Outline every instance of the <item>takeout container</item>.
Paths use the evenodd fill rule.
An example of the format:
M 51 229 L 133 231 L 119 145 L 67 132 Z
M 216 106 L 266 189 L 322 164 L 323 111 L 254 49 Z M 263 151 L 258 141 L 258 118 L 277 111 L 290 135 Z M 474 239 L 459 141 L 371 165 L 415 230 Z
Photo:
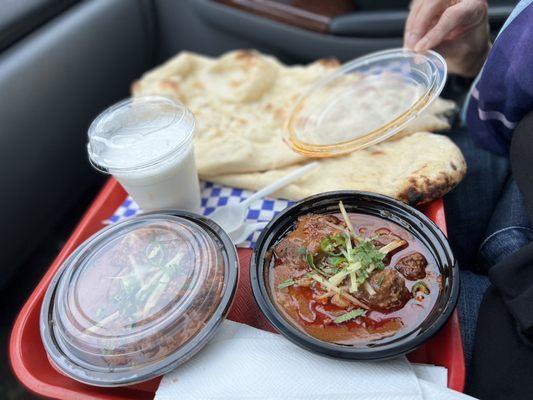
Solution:
M 424 53 L 417 53 L 407 49 L 398 48 L 372 53 L 343 64 L 341 68 L 321 79 L 305 92 L 296 102 L 285 125 L 284 134 L 285 141 L 293 150 L 310 157 L 331 157 L 362 149 L 385 140 L 401 131 L 433 102 L 441 93 L 446 81 L 447 65 L 442 56 L 431 50 Z
M 350 191 L 333 191 L 309 197 L 284 210 L 269 223 L 259 237 L 250 262 L 250 278 L 254 297 L 262 312 L 273 326 L 288 339 L 305 349 L 321 354 L 338 358 L 358 360 L 377 360 L 389 358 L 407 353 L 415 349 L 437 333 L 450 317 L 458 301 L 459 289 L 459 271 L 457 263 L 445 236 L 439 228 L 421 212 L 401 202 L 386 196 L 368 192 Z M 415 329 L 397 338 L 382 344 L 378 341 L 364 347 L 343 345 L 322 341 L 305 333 L 284 317 L 276 304 L 268 284 L 269 263 L 264 261 L 268 252 L 289 230 L 293 229 L 298 217 L 309 213 L 328 214 L 338 213 L 338 201 L 343 202 L 347 212 L 371 215 L 395 223 L 408 231 L 426 247 L 434 258 L 442 277 L 441 291 L 434 307 L 425 320 Z
M 208 342 L 227 315 L 237 287 L 239 265 L 235 247 L 225 232 L 209 219 L 184 211 L 160 211 L 131 218 L 102 229 L 84 242 L 66 259 L 52 280 L 44 297 L 40 317 L 41 337 L 50 362 L 58 371 L 76 380 L 90 385 L 108 387 L 129 385 L 151 379 L 167 372 L 189 359 Z
M 87 149 L 90 163 L 99 171 L 113 175 L 122 185 L 139 206 L 146 212 L 166 208 L 180 209 L 197 212 L 200 207 L 200 191 L 197 170 L 195 162 L 193 141 L 195 133 L 196 121 L 192 113 L 182 104 L 174 99 L 160 96 L 138 96 L 123 100 L 109 107 L 96 117 L 89 127 Z

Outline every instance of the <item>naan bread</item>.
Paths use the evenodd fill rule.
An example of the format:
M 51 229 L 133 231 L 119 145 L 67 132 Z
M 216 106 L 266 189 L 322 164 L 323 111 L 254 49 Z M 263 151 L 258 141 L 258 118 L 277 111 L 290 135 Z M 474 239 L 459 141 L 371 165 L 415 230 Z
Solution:
M 444 131 L 450 129 L 450 124 L 448 119 L 449 115 L 456 111 L 456 106 L 453 101 L 440 98 L 438 98 L 431 104 L 428 107 L 424 112 L 408 124 L 406 128 L 399 133 L 393 136 L 390 140 L 395 140 L 411 134 L 417 132 L 427 131 L 432 132 Z
M 319 166 L 306 176 L 278 191 L 274 196 L 294 200 L 298 200 L 311 195 L 328 191 L 348 189 L 375 192 L 397 198 L 411 205 L 424 203 L 443 196 L 460 182 L 466 173 L 466 164 L 461 152 L 453 142 L 445 136 L 424 132 L 418 132 L 398 140 L 385 142 L 340 157 L 320 159 Z M 214 182 L 229 186 L 257 190 L 275 181 L 301 165 L 296 165 L 281 169 L 254 173 L 220 175 L 209 178 Z
M 195 150 L 198 170 L 201 176 L 210 176 L 226 173 L 263 171 L 286 166 L 303 161 L 304 157 L 290 149 L 282 140 L 282 127 L 293 102 L 306 87 L 333 67 L 329 64 L 318 62 L 306 68 L 298 67 L 288 70 L 273 58 L 260 55 L 256 52 L 239 51 L 226 54 L 217 60 L 189 53 L 183 53 L 144 77 L 132 87 L 134 95 L 158 94 L 176 98 L 186 105 L 196 117 L 198 126 L 196 133 Z
M 132 86 L 133 95 L 163 95 L 179 100 L 191 110 L 196 117 L 198 125 L 195 142 L 196 161 L 200 177 L 210 177 L 222 174 L 265 171 L 295 164 L 304 161 L 305 157 L 293 151 L 283 141 L 284 125 L 297 99 L 317 81 L 338 68 L 340 64 L 335 60 L 320 60 L 307 66 L 284 66 L 273 57 L 262 55 L 254 51 L 239 50 L 228 53 L 217 59 L 213 59 L 184 51 L 161 66 L 146 74 Z M 404 135 L 423 130 L 438 130 L 450 128 L 444 115 L 455 108 L 453 103 L 439 99 L 400 134 Z
M 276 180 L 308 160 L 288 147 L 282 139 L 284 126 L 296 100 L 314 83 L 339 67 L 337 60 L 321 60 L 306 66 L 284 66 L 274 58 L 251 51 L 238 50 L 228 53 L 217 59 L 186 52 L 181 53 L 161 66 L 147 73 L 131 87 L 134 95 L 162 95 L 179 100 L 193 112 L 197 120 L 195 143 L 195 154 L 200 178 L 231 186 L 256 190 Z M 450 128 L 446 115 L 456 107 L 453 102 L 437 99 L 431 106 L 399 134 L 385 142 L 344 156 L 319 160 L 320 166 L 306 177 L 278 192 L 278 196 L 294 200 L 329 190 L 353 189 L 377 192 L 398 198 L 410 204 L 423 203 L 442 196 L 462 179 L 466 171 L 466 165 L 460 150 L 446 137 L 422 131 L 433 131 Z

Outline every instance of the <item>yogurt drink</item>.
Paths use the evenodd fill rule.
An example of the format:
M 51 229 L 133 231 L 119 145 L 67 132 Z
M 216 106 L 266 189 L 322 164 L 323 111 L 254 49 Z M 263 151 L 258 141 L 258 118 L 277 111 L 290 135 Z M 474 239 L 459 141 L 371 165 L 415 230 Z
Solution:
M 184 150 L 166 160 L 156 164 L 152 167 L 128 172 L 120 171 L 112 172 L 116 178 L 144 211 L 149 211 L 168 208 L 186 210 L 198 212 L 200 205 L 200 192 L 192 143 L 190 143 Z M 157 154 L 159 148 L 156 143 L 146 144 L 145 152 L 149 154 Z M 170 129 L 163 134 L 177 134 L 176 130 Z
M 194 157 L 193 140 L 195 125 L 194 115 L 183 106 L 165 97 L 149 96 L 127 99 L 109 108 L 96 118 L 89 128 L 89 136 L 88 151 L 91 162 L 97 169 L 113 175 L 139 205 L 143 211 L 151 211 L 159 209 L 178 209 L 198 212 L 200 207 L 200 191 Z

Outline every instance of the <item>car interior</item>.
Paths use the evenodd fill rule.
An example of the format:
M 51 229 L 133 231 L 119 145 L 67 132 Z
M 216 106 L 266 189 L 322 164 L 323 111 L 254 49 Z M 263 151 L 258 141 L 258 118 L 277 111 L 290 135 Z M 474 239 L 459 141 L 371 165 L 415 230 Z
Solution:
M 0 399 L 34 398 L 13 377 L 7 358 L 7 352 L 10 330 L 17 313 L 107 179 L 91 166 L 86 154 L 87 130 L 91 122 L 104 108 L 130 95 L 131 84 L 144 73 L 183 50 L 214 56 L 236 49 L 253 49 L 275 56 L 287 65 L 304 64 L 322 58 L 336 58 L 343 62 L 376 51 L 402 46 L 404 25 L 408 14 L 409 1 L 373 0 L 304 1 L 294 0 L 42 0 L 0 1 L 0 161 L 7 168 L 0 176 L 2 195 L 0 199 L 1 262 L 0 281 L 2 318 L 1 329 L 2 362 L 0 381 Z M 517 2 L 512 0 L 489 1 L 490 35 L 495 36 Z M 470 84 L 463 78 L 450 76 L 442 96 L 461 103 Z

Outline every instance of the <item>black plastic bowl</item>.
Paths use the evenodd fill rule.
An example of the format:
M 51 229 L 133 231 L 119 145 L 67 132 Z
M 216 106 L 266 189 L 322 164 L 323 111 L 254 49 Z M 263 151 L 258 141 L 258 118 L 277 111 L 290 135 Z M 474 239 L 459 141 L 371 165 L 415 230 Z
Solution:
M 308 350 L 332 357 L 357 360 L 371 360 L 386 359 L 407 353 L 415 349 L 439 331 L 451 315 L 458 301 L 459 287 L 459 272 L 457 263 L 445 236 L 439 228 L 421 212 L 401 202 L 386 196 L 373 193 L 353 191 L 335 191 L 309 197 L 288 208 L 276 216 L 264 229 L 257 242 L 250 264 L 250 277 L 254 296 L 261 310 L 273 326 L 282 334 L 296 344 Z M 442 288 L 434 308 L 423 322 L 411 332 L 382 344 L 378 340 L 363 347 L 344 345 L 322 341 L 307 334 L 295 326 L 281 314 L 271 296 L 268 283 L 268 269 L 271 265 L 265 261 L 266 252 L 292 228 L 298 217 L 309 213 L 328 214 L 339 212 L 338 203 L 342 200 L 347 212 L 371 215 L 398 224 L 421 241 L 434 257 L 442 277 Z

